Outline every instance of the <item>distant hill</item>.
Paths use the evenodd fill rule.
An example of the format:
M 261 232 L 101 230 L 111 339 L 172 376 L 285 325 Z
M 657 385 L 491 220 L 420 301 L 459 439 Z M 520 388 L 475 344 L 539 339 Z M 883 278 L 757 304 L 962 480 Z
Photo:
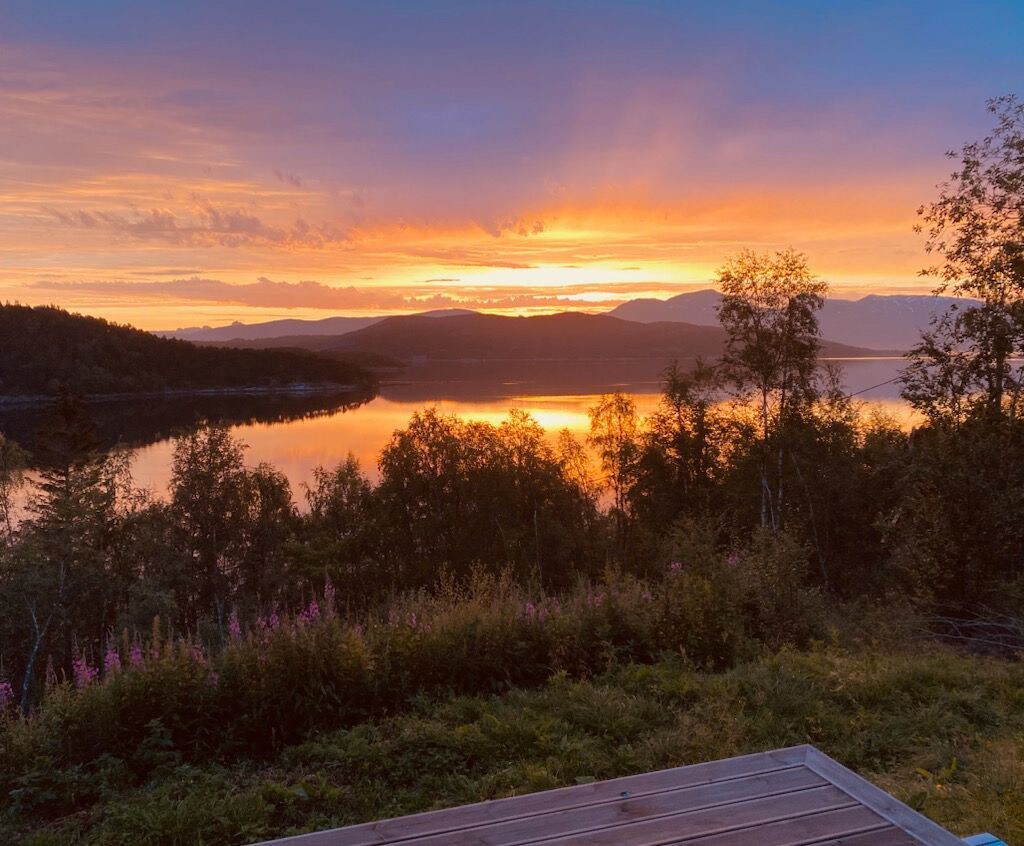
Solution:
M 324 336 L 336 336 L 364 328 L 386 319 L 385 315 L 376 317 L 353 317 L 337 316 L 316 320 L 284 319 L 252 324 L 237 322 L 221 327 L 190 327 L 153 333 L 164 337 L 170 337 L 197 342 L 222 342 L 240 340 L 276 339 L 287 337 Z M 441 317 L 470 314 L 475 312 L 461 309 L 446 309 L 424 312 L 420 316 Z
M 283 386 L 298 383 L 372 386 L 373 378 L 365 368 L 351 362 L 325 358 L 300 350 L 251 350 L 202 347 L 181 340 L 167 339 L 127 326 L 116 325 L 100 319 L 73 314 L 54 307 L 34 307 L 0 304 L 0 395 L 14 396 L 55 394 L 64 386 L 84 394 L 125 394 L 180 390 Z
M 917 342 L 921 330 L 927 327 L 932 316 L 945 311 L 952 303 L 965 301 L 949 297 L 937 297 L 930 295 L 869 295 L 857 300 L 828 298 L 819 318 L 823 337 L 842 343 L 879 349 L 907 350 Z M 717 310 L 722 294 L 711 289 L 681 294 L 666 300 L 647 298 L 625 302 L 607 313 L 612 316 L 643 323 L 674 321 L 710 326 L 718 324 Z
M 418 360 L 445 361 L 655 359 L 670 360 L 674 358 L 712 357 L 721 353 L 724 331 L 719 326 L 700 326 L 677 322 L 641 323 L 610 316 L 567 312 L 553 315 L 522 317 L 473 314 L 438 319 L 420 316 L 392 317 L 360 330 L 337 337 L 331 345 L 318 348 L 325 352 L 346 350 L 377 354 L 410 362 Z M 829 342 L 825 342 L 823 350 L 827 355 L 852 356 L 871 355 L 872 350 Z

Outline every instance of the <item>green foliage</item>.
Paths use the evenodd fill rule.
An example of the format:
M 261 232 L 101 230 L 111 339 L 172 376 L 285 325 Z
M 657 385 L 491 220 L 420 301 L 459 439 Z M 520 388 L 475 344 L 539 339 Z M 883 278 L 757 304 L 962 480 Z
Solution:
M 563 464 L 534 419 L 515 410 L 498 427 L 482 422 L 468 422 L 428 409 L 413 416 L 405 430 L 397 431 L 380 456 L 381 481 L 374 498 L 385 563 L 396 588 L 432 583 L 444 568 L 464 578 L 475 566 L 510 568 L 522 578 L 535 578 L 549 584 L 566 584 L 577 574 L 593 571 L 591 530 L 597 516 L 587 491 L 563 471 Z
M 658 407 L 646 422 L 633 482 L 628 494 L 631 507 L 642 527 L 653 535 L 679 517 L 709 518 L 714 509 L 716 489 L 727 469 L 726 455 L 729 449 L 730 421 L 720 402 L 721 376 L 720 371 L 698 359 L 692 372 L 685 372 L 675 363 L 664 373 L 664 386 Z
M 243 447 L 224 427 L 210 426 L 176 439 L 170 485 L 171 541 L 182 555 L 186 566 L 172 585 L 177 594 L 182 626 L 194 628 L 201 616 L 221 603 L 265 603 L 276 595 L 274 589 L 283 577 L 282 553 L 296 520 L 288 481 L 280 472 L 265 464 L 249 470 L 243 461 Z
M 819 339 L 817 312 L 822 308 L 828 285 L 812 275 L 805 256 L 791 249 L 762 255 L 746 249 L 727 261 L 717 276 L 723 297 L 718 316 L 727 336 L 721 367 L 732 388 L 757 408 L 758 461 L 760 480 L 760 523 L 778 530 L 783 525 L 786 505 L 784 477 L 789 430 L 793 419 L 814 399 Z
M 279 836 L 741 754 L 794 743 L 811 742 L 959 834 L 992 829 L 1012 843 L 1024 837 L 1024 767 L 1018 739 L 1024 728 L 1023 679 L 1019 663 L 978 660 L 935 651 L 851 655 L 834 650 L 801 655 L 788 652 L 719 673 L 697 672 L 671 660 L 649 666 L 619 665 L 588 681 L 572 681 L 559 674 L 532 691 L 517 690 L 495 696 L 416 700 L 404 713 L 307 738 L 265 762 L 186 764 L 169 759 L 142 783 L 126 777 L 127 767 L 110 758 L 89 767 L 45 767 L 41 762 L 23 782 L 20 807 L 9 807 L 0 828 L 5 841 L 41 844 L 229 844 Z
M 737 597 L 738 567 L 707 556 L 670 569 L 659 583 L 646 583 L 614 573 L 557 597 L 527 595 L 510 580 L 479 574 L 464 588 L 451 583 L 436 593 L 413 593 L 395 600 L 385 611 L 356 623 L 334 615 L 331 593 L 296 617 L 263 619 L 246 635 L 239 632 L 224 650 L 210 655 L 189 640 L 167 640 L 157 631 L 143 651 L 137 643 L 97 682 L 53 688 L 32 718 L 7 720 L 0 728 L 0 789 L 17 790 L 24 775 L 39 769 L 92 768 L 107 755 L 124 762 L 132 778 L 150 777 L 154 771 L 177 763 L 268 756 L 314 731 L 355 724 L 367 718 L 406 709 L 423 696 L 484 693 L 543 684 L 554 673 L 570 678 L 587 677 L 624 662 L 651 661 L 668 654 L 697 667 L 726 668 L 753 650 L 746 639 L 757 634 L 745 621 Z M 787 632 L 777 632 L 775 642 L 789 642 Z
M 939 188 L 939 198 L 918 210 L 927 235 L 926 250 L 936 256 L 938 263 L 922 273 L 940 279 L 936 294 L 951 288 L 957 294 L 977 298 L 981 304 L 958 305 L 934 320 L 919 344 L 908 355 L 909 363 L 903 377 L 905 398 L 927 415 L 932 426 L 958 426 L 972 418 L 1020 420 L 1024 409 L 1024 154 L 1024 104 L 1013 95 L 990 99 L 987 109 L 995 119 L 995 128 L 980 141 L 968 143 L 948 157 L 958 160 L 958 169 Z
M 808 645 L 813 638 L 822 636 L 825 623 L 825 611 L 819 588 L 813 586 L 811 565 L 806 549 L 788 534 L 758 529 L 741 553 L 735 553 L 736 569 L 744 603 L 743 616 L 751 634 L 756 640 L 771 647 L 787 644 Z
M 0 433 L 0 536 L 6 544 L 13 542 L 15 536 L 14 523 L 15 496 L 25 483 L 25 473 L 29 458 L 28 453 L 17 444 Z
M 614 512 L 619 530 L 620 542 L 624 542 L 624 529 L 628 503 L 628 491 L 634 486 L 636 479 L 636 467 L 640 453 L 640 425 L 633 400 L 621 393 L 602 396 L 590 412 L 590 432 L 587 441 L 596 451 L 606 483 L 612 494 Z
M 1019 575 L 1024 558 L 1024 475 L 1024 424 L 975 420 L 954 431 L 943 428 L 927 429 L 914 434 L 915 453 L 903 480 L 903 494 L 892 514 L 887 530 L 893 547 L 893 564 L 903 583 L 918 596 L 947 610 L 1004 605 L 1000 598 L 1007 584 Z

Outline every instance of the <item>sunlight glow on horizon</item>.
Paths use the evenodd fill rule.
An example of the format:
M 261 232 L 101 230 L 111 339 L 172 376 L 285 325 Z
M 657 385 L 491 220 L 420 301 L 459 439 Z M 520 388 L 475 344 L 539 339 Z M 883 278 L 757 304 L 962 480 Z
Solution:
M 241 21 L 228 10 L 198 4 L 183 16 L 143 4 L 115 11 L 55 2 L 53 15 L 5 10 L 0 47 L 0 300 L 56 305 L 150 329 L 461 307 L 502 314 L 534 314 L 573 309 L 600 311 L 637 296 L 665 297 L 710 286 L 723 259 L 740 249 L 798 248 L 837 296 L 930 291 L 935 283 L 917 275 L 926 262 L 914 212 L 952 168 L 942 153 L 984 132 L 984 102 L 1024 76 L 1024 11 L 1010 4 L 800 5 L 726 10 L 716 5 L 525 4 L 516 10 L 453 5 L 446 13 L 384 2 L 371 9 L 313 2 L 301 19 L 273 4 Z M 935 61 L 931 47 L 968 29 L 977 47 Z M 536 38 L 515 37 L 528 24 Z

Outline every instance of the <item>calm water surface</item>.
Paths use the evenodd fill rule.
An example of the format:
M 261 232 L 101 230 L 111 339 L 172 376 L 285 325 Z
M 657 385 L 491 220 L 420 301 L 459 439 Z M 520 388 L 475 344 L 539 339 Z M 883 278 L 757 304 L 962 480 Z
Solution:
M 198 416 L 229 421 L 232 434 L 245 443 L 248 464 L 267 462 L 287 475 L 297 499 L 302 500 L 302 484 L 311 480 L 314 467 L 334 465 L 351 451 L 371 479 L 378 479 L 377 456 L 394 431 L 405 427 L 413 412 L 432 406 L 465 419 L 500 422 L 511 408 L 529 412 L 552 437 L 565 428 L 582 438 L 589 428 L 588 412 L 603 394 L 618 390 L 632 396 L 641 415 L 649 414 L 658 405 L 660 389 L 659 367 L 637 365 L 601 366 L 598 373 L 577 365 L 562 366 L 510 364 L 503 368 L 488 367 L 486 374 L 450 368 L 433 373 L 418 372 L 415 382 L 383 386 L 380 395 L 363 404 L 311 403 L 290 411 L 285 405 L 242 412 L 222 404 L 207 410 L 188 400 L 175 400 L 162 409 L 151 403 L 95 407 L 101 427 L 135 449 L 133 473 L 136 484 L 162 497 L 169 482 L 173 432 L 188 429 Z M 893 415 L 905 426 L 913 421 L 912 411 L 898 398 L 898 385 L 878 385 L 894 378 L 903 362 L 899 359 L 844 360 L 844 382 L 850 392 L 865 392 L 856 398 Z M 36 424 L 30 415 L 16 419 L 0 413 L 0 429 L 17 439 Z
M 464 419 L 500 423 L 511 408 L 526 411 L 554 438 L 564 428 L 582 438 L 589 429 L 588 411 L 604 394 L 617 389 L 632 396 L 641 415 L 647 415 L 658 406 L 661 384 L 657 378 L 609 384 L 603 382 L 587 386 L 573 386 L 573 392 L 545 393 L 545 386 L 531 381 L 488 385 L 446 382 L 385 386 L 379 396 L 358 408 L 283 422 L 234 425 L 231 432 L 248 445 L 247 460 L 251 463 L 268 462 L 284 472 L 290 481 L 297 498 L 301 498 L 301 484 L 311 480 L 313 467 L 334 465 L 351 451 L 360 461 L 365 473 L 373 479 L 378 479 L 377 458 L 394 431 L 405 427 L 413 412 L 431 406 Z M 134 473 L 137 484 L 161 493 L 168 483 L 172 443 L 164 439 L 137 450 Z M 902 364 L 900 359 L 843 361 L 845 382 L 850 392 L 861 391 L 893 378 Z M 911 425 L 914 414 L 898 396 L 898 386 L 890 384 L 864 392 L 856 398 L 895 416 L 904 425 Z

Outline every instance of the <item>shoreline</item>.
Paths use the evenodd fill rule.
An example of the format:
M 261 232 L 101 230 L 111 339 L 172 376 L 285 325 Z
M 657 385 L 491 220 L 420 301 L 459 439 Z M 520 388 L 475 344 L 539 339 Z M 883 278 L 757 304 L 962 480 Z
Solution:
M 173 389 L 124 393 L 89 394 L 81 396 L 85 403 L 99 403 L 153 399 L 175 399 L 193 397 L 229 397 L 292 396 L 300 397 L 313 396 L 324 396 L 360 393 L 364 388 L 355 384 L 344 385 L 336 383 L 294 383 L 280 386 L 249 386 L 214 388 Z M 49 405 L 57 399 L 57 395 L 32 395 L 0 395 L 0 411 L 6 408 L 22 408 Z

